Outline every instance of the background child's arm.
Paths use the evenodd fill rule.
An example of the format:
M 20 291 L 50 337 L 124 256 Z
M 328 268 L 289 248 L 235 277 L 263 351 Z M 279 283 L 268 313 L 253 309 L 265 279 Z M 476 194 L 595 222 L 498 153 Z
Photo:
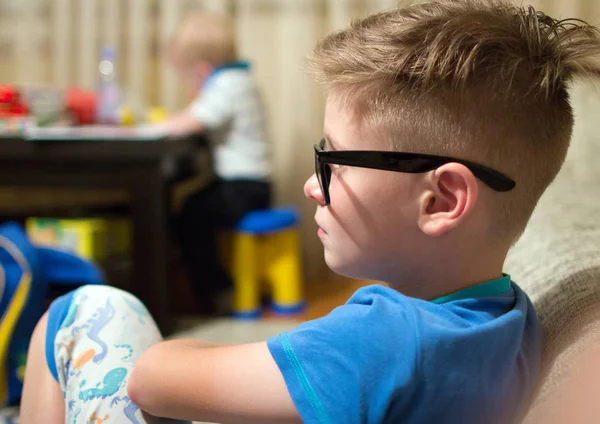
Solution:
M 166 127 L 165 128 L 168 134 L 176 136 L 202 132 L 205 128 L 193 115 L 189 109 L 183 111 L 173 115 L 165 122 L 159 125 Z
M 226 423 L 301 423 L 300 418 L 289 394 L 281 372 L 272 357 L 265 342 L 242 345 L 224 346 L 214 345 L 196 340 L 174 340 L 154 346 L 141 356 L 135 366 L 128 385 L 129 396 L 140 408 L 153 415 L 180 419 Z

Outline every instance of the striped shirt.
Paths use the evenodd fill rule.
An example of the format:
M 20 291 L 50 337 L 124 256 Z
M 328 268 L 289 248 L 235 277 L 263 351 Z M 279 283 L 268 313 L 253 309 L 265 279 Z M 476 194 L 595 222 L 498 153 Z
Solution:
M 217 68 L 207 79 L 197 97 L 189 108 L 192 114 L 206 129 L 214 151 L 214 163 L 216 175 L 224 179 L 243 179 L 264 180 L 270 175 L 269 153 L 267 137 L 264 106 L 258 89 L 251 74 L 248 63 L 241 62 L 230 64 Z

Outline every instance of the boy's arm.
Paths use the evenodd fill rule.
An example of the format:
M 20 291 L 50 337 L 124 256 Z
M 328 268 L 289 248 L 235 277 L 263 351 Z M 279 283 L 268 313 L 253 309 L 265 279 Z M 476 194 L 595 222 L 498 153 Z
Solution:
M 176 340 L 161 343 L 151 348 L 138 359 L 128 384 L 129 396 L 140 408 L 153 415 L 179 419 L 225 423 L 300 423 L 301 419 L 288 392 L 284 379 L 265 342 L 242 345 L 223 346 L 211 344 L 196 340 Z

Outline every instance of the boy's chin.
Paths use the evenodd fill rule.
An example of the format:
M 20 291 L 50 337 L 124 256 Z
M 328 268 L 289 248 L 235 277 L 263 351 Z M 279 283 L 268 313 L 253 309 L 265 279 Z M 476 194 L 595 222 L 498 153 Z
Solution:
M 342 258 L 336 257 L 325 252 L 325 261 L 327 265 L 332 271 L 341 276 L 353 279 L 367 279 L 362 274 L 357 263 Z

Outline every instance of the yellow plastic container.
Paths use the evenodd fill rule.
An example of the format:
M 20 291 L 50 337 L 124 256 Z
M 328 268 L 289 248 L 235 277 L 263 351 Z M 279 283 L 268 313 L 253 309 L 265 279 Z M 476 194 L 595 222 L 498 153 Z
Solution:
M 111 256 L 117 255 L 118 256 L 127 254 L 131 252 L 131 242 L 132 238 L 131 233 L 131 225 L 129 220 L 124 218 L 112 218 L 106 220 L 107 230 L 107 234 L 106 247 L 108 255 Z
M 84 258 L 95 261 L 101 261 L 110 256 L 127 254 L 130 250 L 130 239 L 129 222 L 124 219 L 102 219 L 98 218 L 80 219 L 29 218 L 26 223 L 26 229 L 29 237 L 35 244 L 56 246 L 73 252 Z

